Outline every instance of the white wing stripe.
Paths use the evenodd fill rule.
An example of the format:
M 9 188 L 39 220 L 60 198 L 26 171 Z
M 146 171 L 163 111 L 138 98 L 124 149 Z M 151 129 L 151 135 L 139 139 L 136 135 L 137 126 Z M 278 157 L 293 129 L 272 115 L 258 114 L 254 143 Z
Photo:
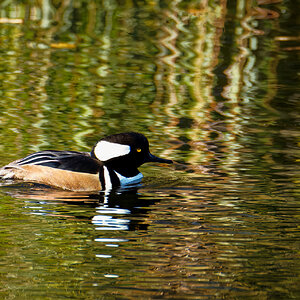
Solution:
M 26 157 L 21 159 L 14 162 L 14 164 L 22 165 L 31 164 L 39 164 L 47 162 L 58 162 L 62 159 L 74 157 L 75 156 L 80 154 L 82 153 L 64 152 L 59 152 L 61 151 L 55 152 L 47 151 L 44 151 L 40 152 L 31 154 Z M 82 154 L 85 155 L 84 151 Z
M 48 161 L 46 162 L 53 161 L 58 161 L 58 160 L 48 156 L 43 155 L 43 156 L 38 157 L 37 155 L 37 157 L 27 158 L 23 160 L 18 163 L 19 165 L 30 164 L 34 164 L 43 162 Z M 31 163 L 32 161 L 36 161 L 32 163 Z

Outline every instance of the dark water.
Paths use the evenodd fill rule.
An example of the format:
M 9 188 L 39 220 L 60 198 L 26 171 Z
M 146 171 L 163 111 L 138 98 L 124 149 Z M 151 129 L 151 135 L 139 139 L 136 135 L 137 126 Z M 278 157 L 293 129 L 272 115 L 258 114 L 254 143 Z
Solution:
M 107 134 L 131 130 L 142 132 L 149 137 L 152 153 L 176 161 L 173 166 L 145 165 L 141 169 L 145 177 L 140 190 L 106 195 L 73 193 L 30 184 L 0 184 L 0 295 L 2 299 L 294 299 L 300 298 L 299 265 L 299 124 L 300 73 L 299 4 L 295 1 L 257 1 L 218 1 L 19 1 L 7 0 L 0 3 L 0 166 L 37 150 L 52 149 L 89 151 L 96 141 Z

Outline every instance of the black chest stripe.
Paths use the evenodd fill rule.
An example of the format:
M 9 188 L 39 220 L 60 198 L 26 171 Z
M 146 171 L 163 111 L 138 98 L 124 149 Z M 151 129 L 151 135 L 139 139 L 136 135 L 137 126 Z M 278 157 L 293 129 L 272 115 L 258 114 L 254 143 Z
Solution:
M 120 186 L 120 181 L 118 177 L 115 172 L 111 169 L 108 169 L 110 179 L 111 183 L 111 184 L 113 188 L 116 187 Z
M 101 189 L 104 190 L 105 190 L 105 182 L 104 173 L 104 169 L 102 166 L 99 171 L 99 178 L 101 185 Z
M 119 187 L 120 185 L 120 181 L 118 177 L 114 171 L 113 170 L 106 167 L 105 168 L 107 169 L 109 177 L 109 181 L 111 182 L 106 182 L 105 179 L 104 172 L 104 168 L 102 167 L 99 171 L 99 178 L 101 185 L 101 189 L 104 190 L 106 189 L 106 186 L 112 186 L 112 188 Z

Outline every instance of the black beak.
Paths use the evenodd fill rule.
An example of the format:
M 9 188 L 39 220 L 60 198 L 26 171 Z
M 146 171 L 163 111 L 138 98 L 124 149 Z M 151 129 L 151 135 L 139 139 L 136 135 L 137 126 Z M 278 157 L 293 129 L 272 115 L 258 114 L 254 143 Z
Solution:
M 154 162 L 163 163 L 172 164 L 173 162 L 172 160 L 168 160 L 166 159 L 160 158 L 151 154 L 150 152 L 148 158 L 146 158 L 145 162 Z

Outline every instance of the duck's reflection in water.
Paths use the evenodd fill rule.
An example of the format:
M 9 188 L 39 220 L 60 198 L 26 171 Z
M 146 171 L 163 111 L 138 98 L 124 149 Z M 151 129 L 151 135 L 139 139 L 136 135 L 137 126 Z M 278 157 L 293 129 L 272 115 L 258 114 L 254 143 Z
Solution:
M 24 213 L 85 221 L 89 221 L 94 224 L 96 230 L 146 230 L 148 225 L 143 223 L 143 216 L 147 215 L 148 207 L 157 201 L 144 196 L 137 192 L 137 187 L 119 190 L 114 190 L 109 193 L 96 193 L 76 192 L 54 189 L 43 185 L 31 184 L 16 184 L 8 186 L 2 186 L 1 189 L 14 198 L 18 198 L 24 200 Z

